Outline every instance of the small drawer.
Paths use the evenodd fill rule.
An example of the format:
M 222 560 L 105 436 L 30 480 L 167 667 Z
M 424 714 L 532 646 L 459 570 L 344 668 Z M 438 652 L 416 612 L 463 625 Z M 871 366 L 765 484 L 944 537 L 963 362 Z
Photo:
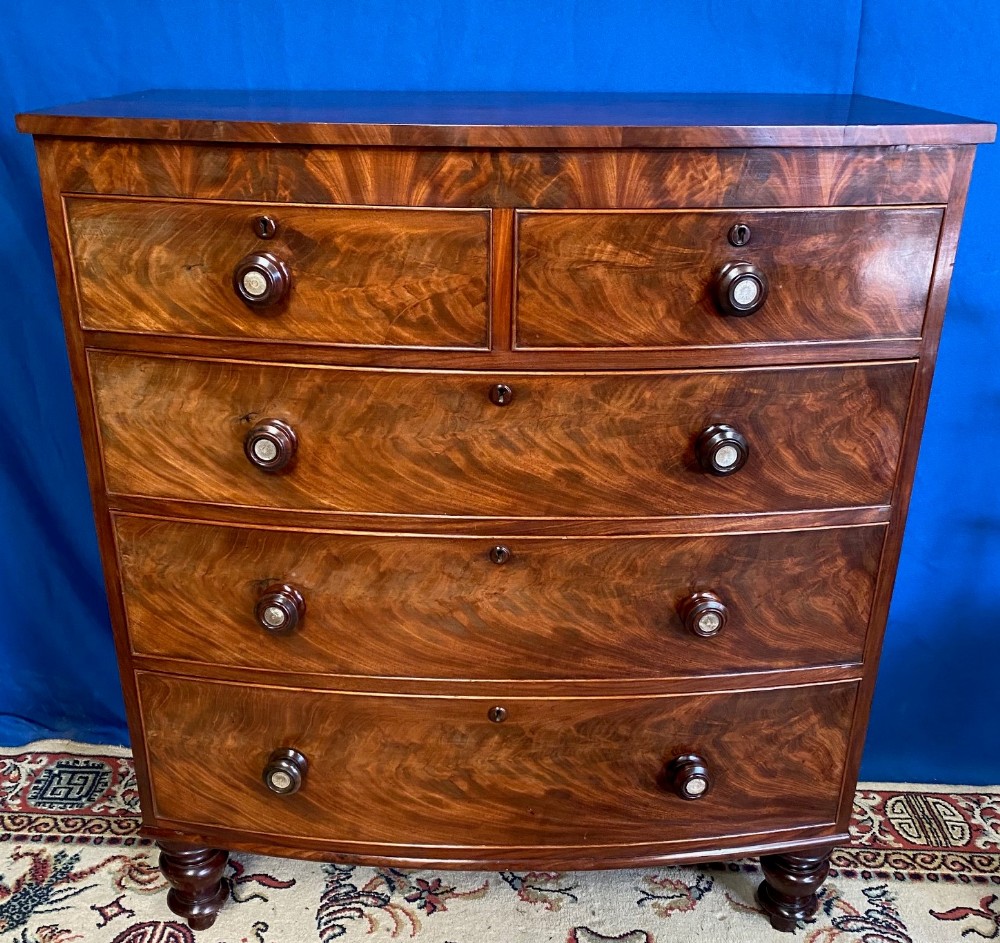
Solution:
M 521 348 L 652 348 L 707 347 L 920 337 L 943 211 L 940 207 L 909 208 L 630 212 L 519 212 L 517 219 L 516 347 Z
M 668 843 L 736 839 L 743 843 L 781 829 L 830 827 L 835 821 L 857 683 L 682 696 L 522 698 L 451 696 L 387 696 L 243 685 L 140 672 L 137 678 L 157 822 L 210 826 L 242 832 L 323 841 L 355 853 L 400 853 L 400 836 L 426 856 L 448 858 L 456 847 L 481 855 L 557 851 L 564 855 L 600 848 L 602 856 Z
M 115 515 L 115 531 L 132 649 L 139 654 L 236 667 L 313 673 L 468 680 L 640 679 L 860 663 L 885 525 L 705 536 L 617 538 L 430 537 L 277 530 Z
M 107 484 L 112 493 L 235 505 L 337 512 L 490 517 L 630 517 L 775 511 L 885 505 L 890 501 L 914 366 L 911 361 L 842 366 L 682 372 L 488 375 L 475 373 L 368 370 L 191 360 L 91 351 L 89 357 Z
M 287 341 L 350 346 L 483 349 L 488 347 L 489 212 L 485 210 L 436 210 L 138 199 L 67 196 L 66 215 L 81 322 L 85 329 L 214 338 Z

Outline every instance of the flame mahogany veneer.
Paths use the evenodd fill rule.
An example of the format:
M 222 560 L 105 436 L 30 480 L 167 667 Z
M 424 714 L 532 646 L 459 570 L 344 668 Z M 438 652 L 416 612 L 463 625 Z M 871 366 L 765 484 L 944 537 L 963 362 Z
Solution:
M 279 205 L 67 197 L 66 210 L 80 300 L 81 324 L 90 330 L 135 331 L 222 338 L 296 339 L 320 343 L 406 347 L 483 348 L 488 346 L 489 211 L 485 210 L 369 209 Z M 295 290 L 276 312 L 248 320 L 248 310 L 227 278 L 205 278 L 205 273 L 232 272 L 235 258 L 263 249 L 290 261 Z M 274 236 L 265 241 L 257 236 L 250 221 L 263 215 L 280 221 Z M 331 296 L 339 299 L 337 318 L 318 316 Z
M 413 867 L 562 868 L 635 866 L 763 854 L 765 879 L 757 900 L 774 927 L 788 931 L 814 911 L 832 845 L 847 840 L 852 798 L 975 143 L 993 140 L 994 126 L 862 97 L 151 92 L 18 116 L 20 130 L 34 133 L 147 833 L 159 841 L 170 909 L 205 929 L 222 906 L 226 849 Z

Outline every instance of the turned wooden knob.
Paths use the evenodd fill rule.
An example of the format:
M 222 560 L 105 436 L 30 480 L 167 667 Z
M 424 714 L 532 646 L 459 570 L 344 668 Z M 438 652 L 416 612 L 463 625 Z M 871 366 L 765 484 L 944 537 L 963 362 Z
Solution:
M 667 766 L 665 770 L 667 784 L 683 799 L 693 801 L 703 798 L 711 790 L 711 780 L 705 760 L 697 754 L 683 754 L 673 759 Z
M 704 470 L 714 475 L 723 476 L 734 473 L 743 467 L 749 456 L 749 444 L 746 438 L 735 428 L 727 424 L 713 424 L 704 429 L 696 439 L 695 450 L 699 463 Z
M 719 308 L 724 314 L 734 316 L 748 316 L 759 310 L 765 303 L 768 293 L 768 281 L 765 275 L 757 266 L 745 261 L 734 261 L 723 266 L 717 274 L 715 284 L 715 297 Z
M 719 596 L 714 591 L 695 592 L 683 600 L 678 607 L 678 612 L 686 628 L 695 635 L 705 638 L 709 638 L 719 634 L 725 626 L 728 618 L 728 608 Z
M 237 294 L 244 303 L 258 310 L 275 306 L 287 297 L 291 284 L 291 276 L 287 265 L 270 252 L 248 254 L 234 268 L 233 284 Z
M 247 434 L 244 441 L 244 451 L 249 461 L 258 469 L 268 472 L 277 472 L 289 465 L 295 454 L 297 447 L 297 439 L 293 429 L 284 421 L 277 419 L 266 419 L 254 425 Z
M 295 631 L 305 614 L 305 601 L 301 593 L 294 587 L 288 584 L 274 584 L 267 587 L 257 601 L 254 610 L 255 619 L 262 629 L 273 635 L 288 635 Z
M 289 795 L 298 792 L 302 787 L 308 767 L 308 762 L 303 754 L 292 748 L 287 748 L 276 749 L 270 756 L 263 772 L 263 780 L 268 789 L 278 795 Z

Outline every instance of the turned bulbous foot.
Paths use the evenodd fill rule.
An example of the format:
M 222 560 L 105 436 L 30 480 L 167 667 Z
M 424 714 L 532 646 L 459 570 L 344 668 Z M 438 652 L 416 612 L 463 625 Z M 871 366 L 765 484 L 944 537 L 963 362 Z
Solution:
M 766 856 L 760 858 L 765 879 L 757 889 L 757 901 L 768 917 L 773 928 L 780 931 L 793 932 L 798 922 L 812 916 L 818 908 L 817 892 L 829 873 L 831 849 L 824 849 Z
M 185 919 L 193 930 L 204 930 L 212 926 L 228 894 L 228 887 L 222 878 L 229 858 L 227 851 L 162 841 L 157 843 L 160 849 L 159 868 L 170 885 L 167 897 L 167 905 L 173 913 Z

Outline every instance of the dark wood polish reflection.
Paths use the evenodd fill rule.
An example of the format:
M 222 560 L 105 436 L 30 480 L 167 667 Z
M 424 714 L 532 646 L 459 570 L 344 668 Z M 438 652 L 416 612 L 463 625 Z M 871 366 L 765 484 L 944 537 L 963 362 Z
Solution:
M 75 197 L 66 200 L 69 231 L 84 328 L 208 337 L 313 341 L 318 343 L 405 347 L 486 347 L 488 323 L 487 291 L 489 218 L 486 212 L 291 206 L 219 204 Z M 269 306 L 259 311 L 233 288 L 233 276 L 261 246 L 250 222 L 263 211 L 280 212 L 282 224 L 266 250 L 285 267 L 283 286 L 270 291 Z
M 889 503 L 915 364 L 906 362 L 799 369 L 672 373 L 505 376 L 517 395 L 502 410 L 491 404 L 481 375 L 318 369 L 155 358 L 92 351 L 90 362 L 108 486 L 115 493 L 190 499 L 221 504 L 346 512 L 523 517 L 644 516 L 785 510 Z M 296 432 L 300 444 L 293 474 L 262 475 L 249 466 L 242 443 L 253 420 L 279 414 Z M 715 420 L 737 427 L 753 447 L 740 472 L 720 478 L 704 473 L 695 456 L 695 438 Z
M 258 833 L 265 826 L 287 835 L 380 845 L 406 837 L 412 843 L 449 846 L 496 845 L 516 860 L 519 849 L 573 846 L 582 860 L 591 846 L 665 842 L 711 836 L 721 841 L 749 831 L 763 835 L 772 828 L 831 824 L 835 817 L 856 683 L 689 697 L 520 699 L 501 724 L 487 716 L 495 701 L 472 698 L 381 697 L 214 683 L 142 673 L 138 678 L 158 811 L 169 821 L 207 823 Z M 309 758 L 308 782 L 294 795 L 275 796 L 260 779 L 277 738 L 296 730 L 295 749 Z M 660 771 L 675 756 L 705 751 L 713 767 L 712 792 L 694 805 L 661 786 Z
M 504 539 L 510 559 L 499 567 L 487 556 L 495 544 L 487 538 L 384 536 L 256 529 L 118 516 L 115 523 L 128 610 L 130 640 L 138 653 L 262 669 L 279 665 L 289 671 L 463 679 L 645 678 L 859 662 L 885 528 L 880 526 L 692 537 Z M 308 615 L 294 635 L 261 632 L 251 613 L 271 574 L 280 574 L 308 598 Z M 710 586 L 727 599 L 730 613 L 724 633 L 701 640 L 689 634 L 678 604 L 692 592 Z M 198 560 L 199 580 L 190 579 L 190 560 Z
M 643 213 L 523 213 L 518 216 L 518 290 L 516 320 L 517 345 L 525 348 L 691 346 L 920 336 L 942 216 L 941 208 L 892 209 Z M 735 260 L 746 260 L 763 271 L 768 285 L 766 301 L 749 317 L 723 317 L 714 296 L 720 267 Z M 746 247 L 732 248 L 727 237 L 730 227 L 740 221 L 751 224 L 752 240 Z

